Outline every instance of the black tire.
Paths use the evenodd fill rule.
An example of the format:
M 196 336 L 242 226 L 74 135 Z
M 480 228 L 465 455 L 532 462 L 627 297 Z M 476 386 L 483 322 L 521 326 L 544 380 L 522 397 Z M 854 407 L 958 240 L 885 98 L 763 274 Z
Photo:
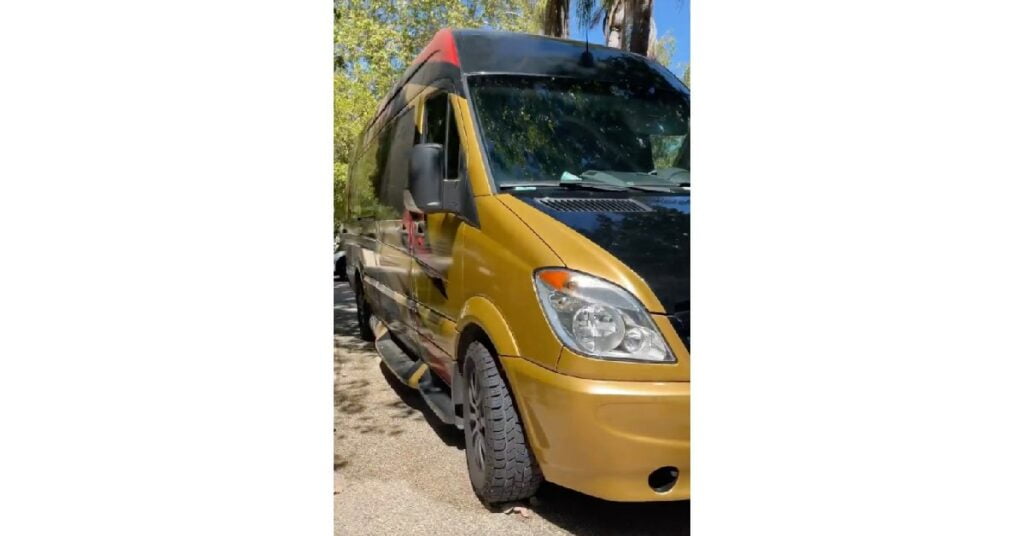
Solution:
M 535 494 L 543 479 L 539 467 L 527 441 L 523 427 L 510 392 L 490 351 L 482 344 L 473 341 L 467 349 L 464 370 L 465 386 L 464 427 L 467 461 L 472 487 L 482 502 L 489 505 L 525 499 Z
M 334 274 L 336 278 L 346 279 L 347 276 L 346 271 L 346 257 L 340 257 L 335 263 Z
M 365 341 L 374 341 L 375 339 L 370 323 L 371 310 L 366 300 L 361 277 L 357 273 L 355 284 L 355 298 L 357 310 L 357 320 L 360 338 Z

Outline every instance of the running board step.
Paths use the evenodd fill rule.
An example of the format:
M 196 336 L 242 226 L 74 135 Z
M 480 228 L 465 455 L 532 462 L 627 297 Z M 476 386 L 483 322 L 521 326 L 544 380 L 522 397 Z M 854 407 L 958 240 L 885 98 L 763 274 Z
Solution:
M 376 339 L 376 349 L 382 360 L 389 370 L 406 385 L 414 388 L 428 366 L 420 361 L 411 359 L 407 353 L 392 340 L 390 333 L 386 333 Z
M 388 331 L 386 327 L 375 315 L 371 315 L 369 321 L 373 335 L 375 340 L 380 338 L 385 335 Z
M 426 403 L 442 422 L 451 425 L 455 425 L 461 428 L 462 423 L 462 419 L 457 416 L 455 412 L 455 406 L 449 390 L 441 386 L 443 382 L 437 378 L 432 372 L 428 370 L 419 381 L 417 387 Z

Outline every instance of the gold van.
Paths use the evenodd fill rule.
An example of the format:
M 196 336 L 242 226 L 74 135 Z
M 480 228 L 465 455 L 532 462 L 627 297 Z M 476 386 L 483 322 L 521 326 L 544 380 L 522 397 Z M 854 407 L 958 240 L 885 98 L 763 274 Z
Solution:
M 572 41 L 492 31 L 440 30 L 385 98 L 356 145 L 350 170 L 343 237 L 347 278 L 356 295 L 360 335 L 374 342 L 383 362 L 397 378 L 418 391 L 441 420 L 464 429 L 468 470 L 474 491 L 487 504 L 528 498 L 544 480 L 612 501 L 655 501 L 689 499 L 689 213 L 689 92 L 676 76 L 648 59 L 624 51 Z

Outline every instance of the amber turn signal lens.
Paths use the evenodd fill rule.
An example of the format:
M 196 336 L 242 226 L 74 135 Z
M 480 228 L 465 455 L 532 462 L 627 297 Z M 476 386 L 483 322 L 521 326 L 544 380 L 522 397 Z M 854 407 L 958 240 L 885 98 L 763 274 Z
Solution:
M 555 290 L 564 290 L 572 275 L 568 271 L 558 270 L 546 270 L 538 274 L 538 277 Z

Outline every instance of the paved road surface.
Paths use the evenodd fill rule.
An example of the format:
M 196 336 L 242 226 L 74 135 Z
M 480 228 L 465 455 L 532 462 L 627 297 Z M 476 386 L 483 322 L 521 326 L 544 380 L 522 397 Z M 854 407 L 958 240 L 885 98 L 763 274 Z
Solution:
M 358 339 L 353 294 L 345 282 L 335 281 L 335 534 L 347 536 L 374 535 L 549 535 L 688 534 L 689 502 L 632 504 L 607 502 L 550 484 L 544 484 L 534 501 L 507 515 L 508 506 L 493 512 L 482 505 L 472 492 L 466 470 L 462 432 L 437 420 L 416 393 L 392 378 L 369 345 Z

